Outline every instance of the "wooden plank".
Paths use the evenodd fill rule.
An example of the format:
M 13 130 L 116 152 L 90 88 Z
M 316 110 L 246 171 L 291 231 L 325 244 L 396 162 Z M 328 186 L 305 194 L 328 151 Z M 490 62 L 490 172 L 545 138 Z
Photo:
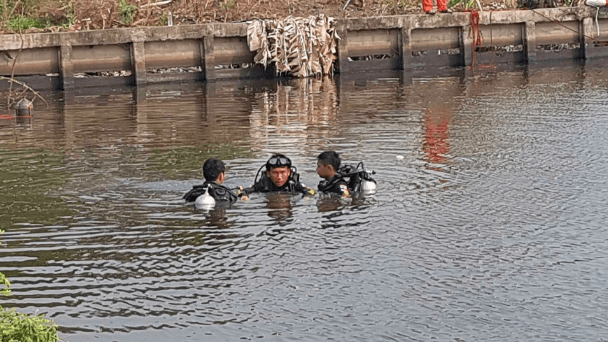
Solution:
M 193 67 L 201 65 L 201 58 L 200 41 L 191 39 L 189 40 L 170 41 L 148 42 L 145 43 L 145 51 L 146 69 L 149 70 L 161 68 L 184 67 Z
M 15 75 L 34 75 L 39 74 L 60 73 L 58 47 L 51 47 L 49 48 L 42 48 L 22 50 L 20 54 L 18 50 L 6 51 L 7 55 L 3 54 L 0 59 L 0 75 L 5 76 L 10 76 L 14 60 L 17 59 L 15 66 Z
M 127 70 L 131 70 L 130 46 L 123 44 L 120 45 L 90 46 L 80 46 L 72 47 L 72 61 L 75 73 Z
M 393 29 L 389 30 L 374 30 L 348 31 L 348 41 L 347 46 L 349 57 L 353 57 L 375 55 L 380 55 L 387 54 L 392 56 L 396 56 L 400 55 L 399 45 L 400 33 L 399 29 Z

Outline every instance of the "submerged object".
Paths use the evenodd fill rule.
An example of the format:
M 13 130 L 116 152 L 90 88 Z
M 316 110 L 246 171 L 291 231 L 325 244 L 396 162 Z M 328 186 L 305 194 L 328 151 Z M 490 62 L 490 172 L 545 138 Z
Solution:
M 194 203 L 197 209 L 210 209 L 214 207 L 216 202 L 214 198 L 209 194 L 210 187 L 209 184 L 205 192 L 205 193 L 197 197 Z
M 30 117 L 33 109 L 33 105 L 32 101 L 28 100 L 27 98 L 23 98 L 18 102 L 16 107 L 17 109 L 17 116 L 20 117 Z

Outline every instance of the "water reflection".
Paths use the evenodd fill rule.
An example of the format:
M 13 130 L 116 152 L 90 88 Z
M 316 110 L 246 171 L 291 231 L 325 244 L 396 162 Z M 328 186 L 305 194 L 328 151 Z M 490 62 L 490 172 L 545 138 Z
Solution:
M 446 106 L 432 104 L 426 109 L 424 114 L 425 132 L 425 138 L 423 146 L 423 150 L 427 153 L 428 160 L 432 163 L 442 163 L 448 154 L 449 152 L 449 123 L 453 113 L 451 109 Z
M 5 306 L 48 313 L 61 327 L 62 339 L 72 341 L 209 340 L 355 340 L 495 339 L 503 335 L 528 340 L 595 340 L 602 339 L 608 311 L 602 264 L 608 249 L 605 208 L 608 198 L 604 180 L 608 165 L 603 151 L 608 147 L 607 70 L 573 66 L 567 68 L 494 71 L 486 75 L 469 75 L 467 70 L 453 71 L 445 77 L 405 79 L 403 75 L 283 81 L 241 81 L 183 85 L 158 85 L 137 89 L 80 90 L 74 93 L 49 94 L 50 108 L 37 110 L 29 126 L 0 126 L 0 222 L 6 230 L 0 249 L 0 267 L 15 284 Z M 318 184 L 315 158 L 322 150 L 338 150 L 347 163 L 362 161 L 377 172 L 378 192 L 372 196 L 347 199 L 316 196 L 308 199 L 277 193 L 205 212 L 182 204 L 179 198 L 195 184 L 200 184 L 202 162 L 210 156 L 227 161 L 227 187 L 249 184 L 272 151 L 289 154 L 306 184 Z
M 274 219 L 279 223 L 284 223 L 289 221 L 287 220 L 293 216 L 292 208 L 293 209 L 292 203 L 293 195 L 286 193 L 270 193 L 266 194 L 267 200 L 268 216 Z

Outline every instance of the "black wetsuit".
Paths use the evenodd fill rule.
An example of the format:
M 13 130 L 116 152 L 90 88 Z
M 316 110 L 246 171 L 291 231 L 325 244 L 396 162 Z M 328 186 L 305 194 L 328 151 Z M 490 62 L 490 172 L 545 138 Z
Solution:
M 256 182 L 252 187 L 246 188 L 242 190 L 242 195 L 248 195 L 255 192 L 265 193 L 276 192 L 285 192 L 294 194 L 298 193 L 309 194 L 309 190 L 304 184 L 294 180 L 294 177 L 290 177 L 288 181 L 281 187 L 277 187 L 266 174 L 263 174 L 259 181 Z
M 350 193 L 347 183 L 342 175 L 337 173 L 330 179 L 321 181 L 318 185 L 318 189 L 320 192 L 337 194 L 341 196 L 348 196 Z
M 188 202 L 194 202 L 198 196 L 205 194 L 207 190 L 208 186 L 210 186 L 209 191 L 209 195 L 215 199 L 216 203 L 222 202 L 227 203 L 233 203 L 237 201 L 237 195 L 225 186 L 221 185 L 214 181 L 206 181 L 201 185 L 195 186 L 187 193 L 182 197 Z

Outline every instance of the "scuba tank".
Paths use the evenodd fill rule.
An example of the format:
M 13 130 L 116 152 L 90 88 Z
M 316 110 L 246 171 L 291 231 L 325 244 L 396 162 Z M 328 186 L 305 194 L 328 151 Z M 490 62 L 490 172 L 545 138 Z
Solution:
M 363 162 L 359 162 L 356 166 L 348 165 L 341 166 L 337 173 L 343 178 L 351 192 L 359 192 L 367 194 L 371 194 L 375 192 L 377 188 L 376 182 L 371 176 L 376 172 L 365 170 Z
M 194 202 L 197 209 L 212 209 L 215 205 L 216 201 L 215 200 L 209 193 L 211 189 L 211 185 L 207 185 L 207 186 L 206 190 L 204 194 L 198 196 Z

